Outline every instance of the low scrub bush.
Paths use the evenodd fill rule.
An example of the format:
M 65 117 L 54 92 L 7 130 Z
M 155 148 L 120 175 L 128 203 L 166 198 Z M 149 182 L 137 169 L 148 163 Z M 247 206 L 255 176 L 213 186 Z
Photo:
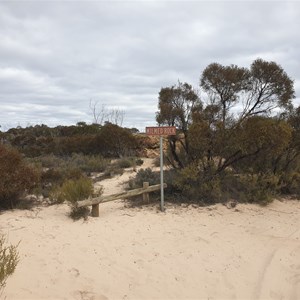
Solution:
M 5 239 L 4 237 L 0 235 L 0 297 L 6 284 L 6 281 L 9 276 L 12 275 L 15 270 L 19 260 L 19 254 L 18 256 L 17 246 L 9 245 L 11 246 L 6 246 L 5 243 Z
M 104 172 L 110 163 L 110 160 L 102 157 L 101 155 L 91 155 L 73 154 L 71 159 L 71 163 L 78 168 L 85 172 Z
M 0 178 L 1 176 L 0 185 L 0 207 L 5 209 L 10 208 L 14 208 L 16 204 L 20 199 L 21 196 L 26 192 L 28 192 L 38 185 L 40 179 L 40 175 L 38 170 L 24 161 L 20 153 L 16 150 L 12 148 L 0 145 Z
M 137 173 L 135 177 L 129 180 L 128 185 L 129 189 L 134 189 L 142 187 L 144 182 L 149 182 L 149 186 L 160 184 L 160 172 L 155 172 L 148 168 L 146 169 L 140 169 Z M 166 201 L 170 200 L 173 201 L 178 198 L 177 194 L 178 190 L 173 184 L 175 174 L 175 170 L 164 171 L 164 183 L 166 183 L 167 187 L 164 191 L 165 199 Z M 129 200 L 127 201 L 133 205 L 140 205 L 145 204 L 141 201 L 137 200 L 142 198 L 138 196 L 127 199 Z M 160 193 L 160 191 L 151 193 L 150 199 L 157 200 Z
M 135 168 L 136 166 L 140 166 L 145 162 L 142 159 L 133 157 L 125 157 L 127 158 L 122 158 L 116 161 L 116 163 L 119 168 L 123 168 L 123 169 L 132 167 Z
M 234 199 L 239 202 L 244 203 L 256 203 L 264 205 L 269 203 L 273 200 L 276 195 L 280 194 L 281 186 L 280 181 L 280 177 L 270 173 L 252 174 L 254 173 L 242 174 L 235 174 L 228 172 L 220 177 L 221 187 L 223 198 L 223 200 Z
M 110 163 L 110 159 L 104 158 L 99 155 L 90 155 L 74 154 L 70 157 L 57 157 L 53 155 L 49 155 L 38 158 L 31 159 L 30 161 L 40 165 L 40 169 L 44 169 L 41 176 L 41 184 L 38 190 L 37 188 L 35 193 L 40 193 L 45 197 L 49 197 L 50 191 L 54 190 L 62 186 L 63 182 L 70 179 L 78 179 L 90 174 L 92 172 L 103 172 L 102 179 L 105 178 L 123 174 L 123 169 L 131 167 L 135 168 L 138 165 L 143 164 L 143 160 L 132 157 L 119 159 L 112 163 Z M 52 191 L 52 200 L 54 191 Z
M 141 165 L 143 164 L 143 160 L 134 158 L 135 157 L 125 157 L 127 158 L 123 158 L 115 160 L 114 162 L 107 167 L 104 173 L 104 178 L 107 178 L 112 177 L 118 175 L 122 175 L 124 171 L 124 169 L 132 167 L 135 171 L 137 165 Z
M 74 221 L 78 220 L 82 218 L 86 221 L 90 213 L 90 209 L 87 207 L 78 207 L 75 205 L 70 205 L 71 209 L 69 215 L 69 217 L 73 219 Z
M 131 159 L 127 158 L 123 158 L 117 161 L 117 166 L 118 164 L 119 168 L 123 168 L 123 169 L 132 167 L 134 165 L 134 161 Z
M 46 155 L 30 159 L 32 162 L 41 164 L 43 168 L 58 169 L 56 168 L 67 169 L 79 169 L 83 172 L 89 173 L 92 172 L 104 172 L 107 167 L 110 163 L 110 160 L 102 157 L 101 155 L 92 155 L 74 154 L 71 156 L 56 156 L 52 154 L 50 155 Z
M 79 179 L 83 177 L 87 174 L 88 176 L 92 172 L 104 172 L 108 167 L 110 160 L 106 159 L 99 155 L 91 155 L 73 154 L 72 156 L 60 157 L 52 155 L 47 155 L 30 159 L 31 162 L 39 166 L 41 170 L 41 182 L 40 186 L 36 190 L 36 194 L 41 194 L 45 197 L 49 197 L 50 192 L 53 188 L 62 186 L 63 182 L 70 179 L 75 180 Z
M 271 202 L 275 196 L 280 190 L 279 178 L 275 175 L 271 174 L 243 174 L 232 177 L 228 180 L 223 182 L 223 190 L 227 189 L 228 196 L 235 199 L 240 202 L 267 204 Z
M 254 203 L 266 204 L 272 201 L 274 197 L 280 190 L 279 177 L 272 174 L 235 174 L 231 171 L 226 171 L 219 174 L 214 173 L 213 168 L 210 173 L 208 172 L 204 172 L 195 164 L 191 164 L 176 174 L 176 177 L 174 181 L 177 188 L 181 191 L 183 198 L 189 201 L 195 201 L 204 204 L 211 204 L 219 202 L 224 202 L 230 199 L 234 199 L 239 202 Z
M 64 179 L 64 175 L 61 168 L 50 168 L 42 173 L 41 178 L 41 182 L 46 185 L 49 184 L 58 184 L 62 183 Z
M 76 180 L 81 178 L 85 176 L 84 175 L 80 169 L 76 168 L 57 167 L 59 168 L 52 168 L 47 170 L 42 173 L 41 178 L 41 185 L 39 191 L 44 197 L 49 197 L 50 192 L 53 188 L 61 186 L 66 180 Z
M 142 159 L 138 158 L 136 160 L 136 165 L 139 166 L 143 165 L 144 161 Z
M 93 194 L 93 186 L 92 181 L 88 178 L 87 178 L 81 177 L 83 178 L 75 179 L 69 179 L 64 182 L 61 186 L 56 187 L 52 190 L 50 194 L 50 198 L 53 202 L 62 203 L 65 201 L 72 203 L 82 200 L 87 198 Z
M 139 188 L 143 186 L 143 182 L 149 182 L 149 185 L 159 184 L 160 182 L 160 176 L 159 172 L 154 172 L 149 168 L 145 168 L 147 169 L 141 169 L 137 172 L 136 177 L 130 180 L 129 180 L 128 184 L 130 189 L 134 189 Z
M 113 164 L 114 165 L 109 166 L 104 173 L 103 179 L 113 177 L 117 175 L 122 175 L 124 173 L 124 169 L 123 169 L 118 166 Z
M 220 202 L 222 198 L 222 194 L 220 178 L 216 177 L 212 177 L 207 174 L 204 175 L 198 168 L 196 164 L 192 164 L 187 167 L 176 173 L 174 181 L 174 184 L 181 193 L 181 200 L 189 202 L 199 202 L 203 204 L 212 204 L 218 202 Z
M 84 177 L 74 180 L 69 180 L 65 181 L 61 187 L 57 187 L 53 189 L 50 195 L 50 198 L 53 202 L 60 203 L 67 201 L 71 208 L 70 217 L 75 220 L 82 218 L 86 219 L 89 213 L 89 208 L 85 207 L 78 207 L 77 202 L 88 198 L 94 196 L 100 196 L 102 193 L 102 189 L 98 190 L 95 194 L 92 181 L 89 178 Z
M 44 155 L 33 158 L 29 158 L 28 161 L 33 163 L 40 164 L 41 164 L 43 168 L 56 168 L 60 166 L 61 167 L 64 165 L 66 160 L 64 158 L 57 156 L 56 156 L 53 154 L 47 154 L 49 155 Z
M 281 193 L 286 194 L 288 194 L 296 196 L 298 199 L 300 196 L 300 173 L 298 172 L 290 172 L 282 175 L 280 179 L 281 185 L 280 189 Z

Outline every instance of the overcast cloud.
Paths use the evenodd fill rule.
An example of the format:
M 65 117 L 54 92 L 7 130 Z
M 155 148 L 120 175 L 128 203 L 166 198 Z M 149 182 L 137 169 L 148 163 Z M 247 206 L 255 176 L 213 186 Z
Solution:
M 235 64 L 240 66 L 249 67 L 253 60 L 259 57 L 269 61 L 273 60 L 282 66 L 295 83 L 296 96 L 295 105 L 300 105 L 300 2 L 274 1 L 239 1 L 113 1 L 0 1 L 0 124 L 4 130 L 10 127 L 43 124 L 51 126 L 62 124 L 75 124 L 80 120 L 90 124 L 93 120 L 89 104 L 90 100 L 108 108 L 115 108 L 126 111 L 123 125 L 142 129 L 148 125 L 155 125 L 155 112 L 157 111 L 158 93 L 161 88 L 175 84 L 179 80 L 189 82 L 197 88 L 202 71 L 209 63 L 216 62 L 226 65 Z

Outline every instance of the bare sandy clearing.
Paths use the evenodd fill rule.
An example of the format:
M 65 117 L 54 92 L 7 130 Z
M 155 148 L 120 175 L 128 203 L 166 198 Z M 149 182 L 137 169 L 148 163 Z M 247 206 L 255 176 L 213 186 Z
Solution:
M 269 206 L 264 208 L 254 205 L 238 205 L 237 209 L 227 209 L 223 204 L 204 208 L 167 206 L 166 214 L 159 212 L 158 207 L 126 208 L 121 200 L 100 205 L 100 218 L 89 218 L 87 222 L 80 221 L 74 222 L 66 216 L 68 209 L 67 205 L 44 207 L 38 207 L 31 211 L 9 211 L 0 215 L 0 232 L 8 235 L 9 242 L 16 244 L 20 241 L 19 250 L 21 259 L 15 273 L 9 279 L 3 295 L 7 300 L 16 299 L 203 299 L 300 299 L 300 201 L 275 201 Z M 109 181 L 102 182 L 105 186 L 105 193 L 118 192 L 122 187 L 122 181 L 130 172 L 121 176 L 114 184 Z
M 166 213 L 157 212 L 157 208 L 132 209 L 124 208 L 123 203 L 119 201 L 101 206 L 101 218 L 91 218 L 86 222 L 74 222 L 66 217 L 67 206 L 63 205 L 44 208 L 37 208 L 33 211 L 12 211 L 0 215 L 1 232 L 9 235 L 9 242 L 16 243 L 21 240 L 19 248 L 21 260 L 15 273 L 9 280 L 5 292 L 6 299 L 189 299 L 196 298 L 225 299 L 299 299 L 300 292 L 300 203 L 295 201 L 284 203 L 276 201 L 266 209 L 251 205 L 238 205 L 238 212 L 219 205 L 208 208 L 197 208 L 169 207 Z

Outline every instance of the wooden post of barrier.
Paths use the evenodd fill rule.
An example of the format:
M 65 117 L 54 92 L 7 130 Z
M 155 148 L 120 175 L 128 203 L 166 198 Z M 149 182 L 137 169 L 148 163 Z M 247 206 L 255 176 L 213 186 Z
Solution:
M 115 194 L 104 196 L 97 197 L 79 201 L 77 203 L 77 207 L 93 206 L 92 207 L 92 213 L 91 213 L 93 217 L 99 217 L 99 204 L 116 200 L 121 199 L 125 199 L 131 197 L 133 197 L 139 195 L 145 195 L 146 199 L 150 198 L 149 197 L 149 193 L 161 189 L 161 184 L 149 186 L 149 182 L 147 188 L 145 183 L 142 188 L 138 188 L 134 190 L 127 191 Z M 163 188 L 167 187 L 167 183 L 163 183 Z
M 92 217 L 99 217 L 99 203 L 97 204 L 92 205 L 92 212 L 91 213 Z
M 148 203 L 150 202 L 149 193 L 143 193 L 143 202 L 147 202 Z M 143 188 L 146 189 L 149 187 L 149 182 L 143 182 Z

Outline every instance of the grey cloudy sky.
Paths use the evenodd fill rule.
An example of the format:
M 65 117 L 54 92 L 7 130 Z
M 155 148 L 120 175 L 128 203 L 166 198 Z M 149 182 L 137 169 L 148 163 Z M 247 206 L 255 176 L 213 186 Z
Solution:
M 279 63 L 295 82 L 296 97 L 294 104 L 300 105 L 300 2 L 295 1 L 116 1 L 0 1 L 0 124 L 3 130 L 13 126 L 25 126 L 45 123 L 50 126 L 62 124 L 74 124 L 79 121 L 91 123 L 93 119 L 89 105 L 90 99 L 100 107 L 103 103 L 108 109 L 113 108 L 126 111 L 123 125 L 142 129 L 148 125 L 155 125 L 155 112 L 157 111 L 158 93 L 161 88 L 175 84 L 178 80 L 191 83 L 197 88 L 202 71 L 209 63 L 216 62 L 226 65 L 233 64 L 249 67 L 252 61 L 258 57 Z

